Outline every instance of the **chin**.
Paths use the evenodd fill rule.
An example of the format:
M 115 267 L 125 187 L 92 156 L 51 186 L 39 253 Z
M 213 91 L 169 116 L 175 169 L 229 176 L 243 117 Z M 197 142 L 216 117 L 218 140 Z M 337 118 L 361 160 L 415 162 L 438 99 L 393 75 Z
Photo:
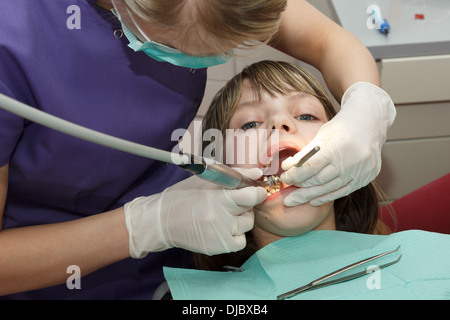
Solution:
M 293 207 L 286 207 L 283 203 L 285 196 L 296 189 L 296 187 L 287 187 L 278 192 L 271 195 L 262 203 L 254 208 L 255 218 L 255 225 L 264 230 L 273 234 L 281 236 L 298 236 L 315 229 L 334 229 L 334 215 L 333 202 L 327 203 L 320 206 L 312 206 L 308 203 Z

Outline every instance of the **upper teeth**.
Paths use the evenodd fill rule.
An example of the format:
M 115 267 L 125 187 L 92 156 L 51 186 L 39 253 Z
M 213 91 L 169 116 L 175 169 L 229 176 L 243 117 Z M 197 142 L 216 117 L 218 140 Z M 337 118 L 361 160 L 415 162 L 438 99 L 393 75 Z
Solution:
M 270 157 L 268 161 L 268 162 L 265 163 L 263 167 L 265 169 L 271 168 L 270 167 L 272 163 L 273 157 Z

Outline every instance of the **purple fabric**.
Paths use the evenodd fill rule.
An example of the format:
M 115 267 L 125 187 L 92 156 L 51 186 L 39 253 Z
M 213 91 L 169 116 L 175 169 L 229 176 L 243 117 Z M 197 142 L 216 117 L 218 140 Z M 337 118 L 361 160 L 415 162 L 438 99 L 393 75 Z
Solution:
M 174 129 L 187 127 L 195 115 L 203 96 L 206 80 L 206 69 L 192 70 L 154 61 L 143 53 L 136 53 L 127 47 L 127 38 L 116 39 L 112 34 L 121 25 L 110 12 L 94 6 L 95 0 L 16 0 L 0 2 L 0 92 L 54 115 L 96 130 L 157 148 L 172 150 L 175 143 L 170 138 Z M 186 177 L 186 172 L 176 167 L 103 147 L 59 133 L 0 110 L 0 166 L 10 163 L 10 172 L 8 196 L 2 223 L 4 229 L 72 220 L 116 208 L 136 197 L 159 193 L 168 186 Z M 180 266 L 187 256 L 180 250 L 169 250 L 163 253 L 151 254 L 143 260 L 128 259 L 105 268 L 81 279 L 82 290 L 68 290 L 66 285 L 11 296 L 11 298 L 82 298 L 113 299 L 150 298 L 154 290 L 163 280 L 161 265 Z M 81 11 L 81 29 L 67 29 L 66 20 L 73 14 L 65 12 L 70 5 L 77 5 Z

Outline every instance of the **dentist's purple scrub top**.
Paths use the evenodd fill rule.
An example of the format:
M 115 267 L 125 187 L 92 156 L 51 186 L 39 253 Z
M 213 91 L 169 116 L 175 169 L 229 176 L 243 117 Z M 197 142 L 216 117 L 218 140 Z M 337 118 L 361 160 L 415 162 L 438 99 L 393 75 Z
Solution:
M 135 53 L 128 45 L 126 37 L 114 38 L 114 31 L 120 28 L 120 23 L 111 13 L 94 5 L 95 0 L 16 0 L 0 2 L 0 92 L 49 113 L 90 128 L 142 144 L 171 151 L 177 143 L 171 139 L 172 132 L 179 128 L 186 128 L 194 117 L 203 96 L 206 80 L 206 69 L 193 70 L 155 61 L 142 52 Z M 9 190 L 2 223 L 3 229 L 67 221 L 114 209 L 137 197 L 161 192 L 167 187 L 189 175 L 175 166 L 113 150 L 60 133 L 0 110 L 0 166 L 10 163 Z M 186 252 L 179 250 L 168 250 L 164 252 L 151 254 L 142 260 L 128 259 L 114 264 L 81 278 L 81 289 L 69 289 L 65 284 L 40 290 L 12 295 L 5 298 L 37 299 L 150 299 L 155 288 L 163 281 L 162 265 L 180 266 L 189 259 Z

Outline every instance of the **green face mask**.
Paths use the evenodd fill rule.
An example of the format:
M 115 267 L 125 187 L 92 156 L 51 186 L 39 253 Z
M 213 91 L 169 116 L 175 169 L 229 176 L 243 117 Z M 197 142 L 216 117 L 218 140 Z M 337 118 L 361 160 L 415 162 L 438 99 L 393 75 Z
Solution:
M 128 46 L 136 52 L 138 51 L 142 51 L 155 60 L 162 62 L 167 62 L 177 66 L 196 69 L 209 67 L 222 64 L 228 62 L 233 57 L 233 51 L 219 55 L 198 56 L 194 56 L 186 54 L 177 49 L 169 47 L 149 39 L 142 31 L 130 13 L 129 14 L 136 27 L 145 38 L 146 42 L 141 42 L 125 24 L 118 14 L 117 9 L 111 10 L 121 23 L 123 32 L 129 41 Z

